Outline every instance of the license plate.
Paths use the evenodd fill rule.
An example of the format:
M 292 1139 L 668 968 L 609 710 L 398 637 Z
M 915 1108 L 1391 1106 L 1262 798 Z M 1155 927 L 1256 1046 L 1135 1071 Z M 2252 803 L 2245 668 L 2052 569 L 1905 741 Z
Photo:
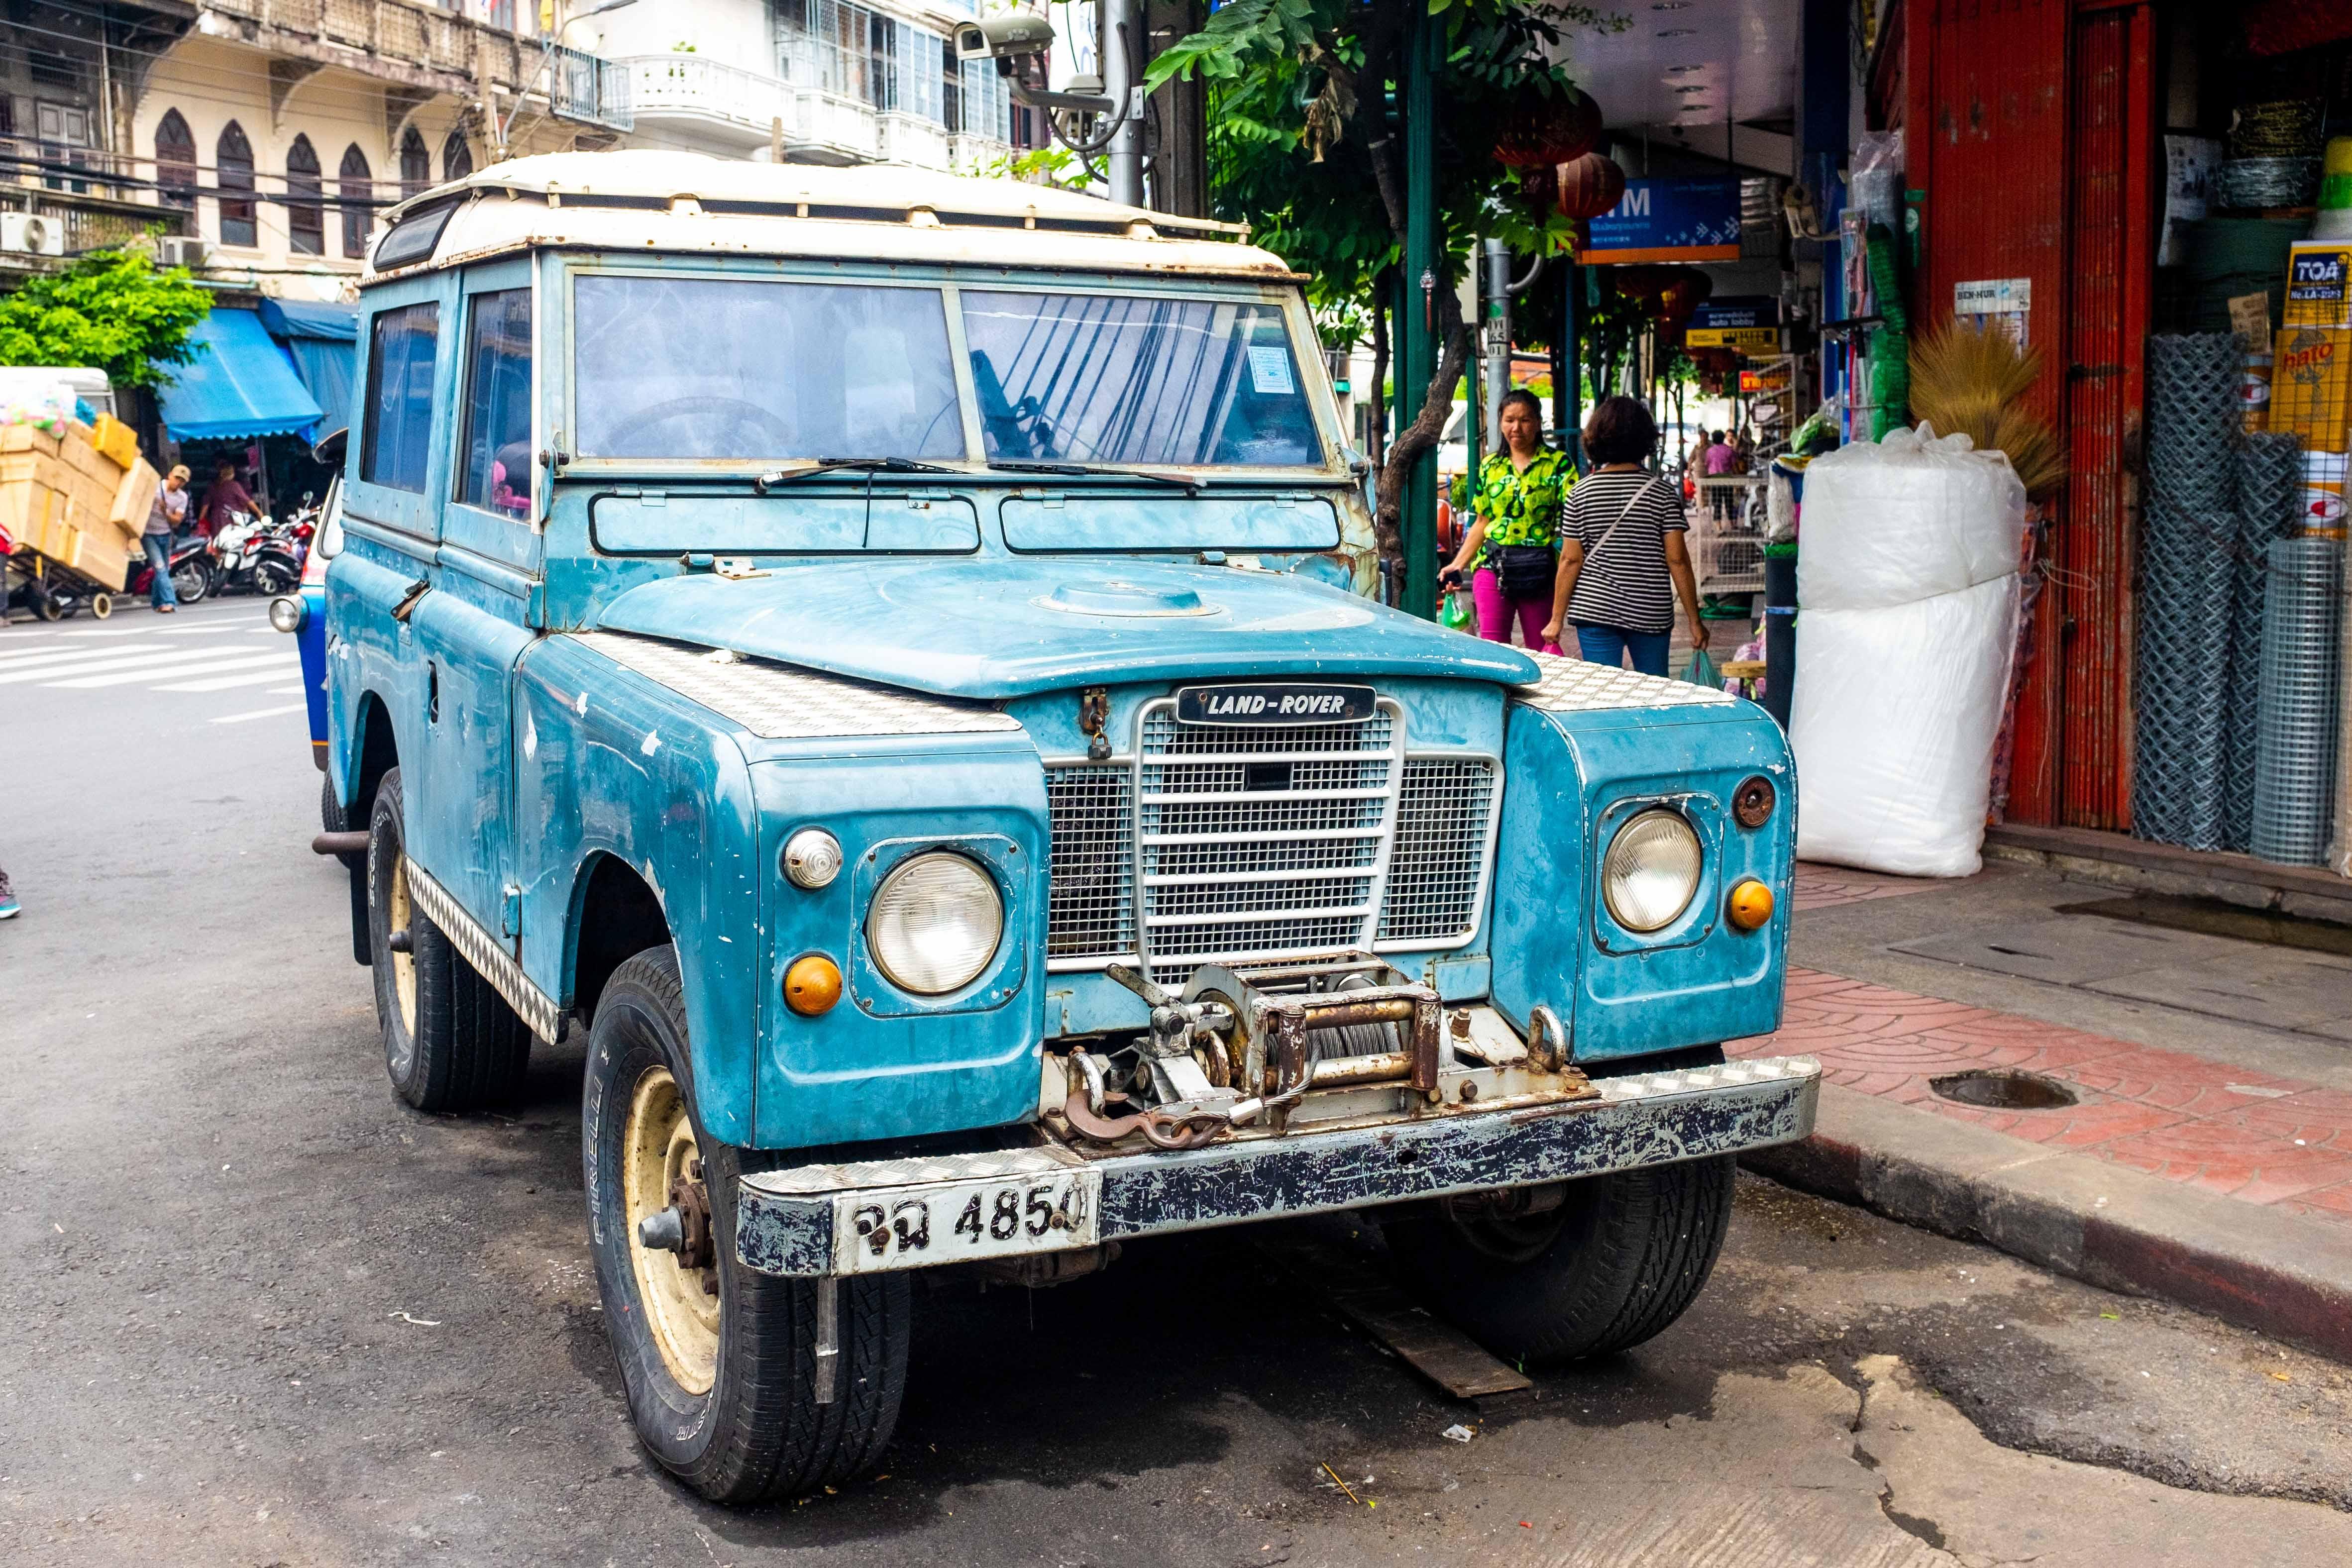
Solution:
M 834 1268 L 837 1274 L 877 1272 L 1092 1246 L 1098 1240 L 1100 1172 L 1082 1169 L 1045 1175 L 983 1179 L 843 1195 L 834 1199 Z

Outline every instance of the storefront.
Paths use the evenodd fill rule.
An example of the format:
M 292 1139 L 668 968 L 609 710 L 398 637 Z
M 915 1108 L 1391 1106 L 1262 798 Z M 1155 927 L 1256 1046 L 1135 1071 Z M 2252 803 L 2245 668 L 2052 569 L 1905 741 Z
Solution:
M 2352 10 L 2278 0 L 2236 8 L 2147 0 L 2029 0 L 1962 6 L 1898 3 L 1882 15 L 1867 81 L 1871 129 L 1904 132 L 1908 308 L 1915 320 L 1975 308 L 2040 351 L 2042 367 L 2029 401 L 2060 433 L 2067 473 L 2049 503 L 2007 808 L 2012 822 L 2126 833 L 2197 851 L 2258 851 L 2269 861 L 2352 869 L 2352 762 L 2340 652 L 2346 632 L 2342 500 L 2326 505 L 2326 476 L 2341 473 L 2352 413 L 2352 330 L 2342 275 L 2352 237 Z M 2341 359 L 2343 371 L 2321 373 L 2314 359 Z M 2343 246 L 2294 246 L 2315 235 Z

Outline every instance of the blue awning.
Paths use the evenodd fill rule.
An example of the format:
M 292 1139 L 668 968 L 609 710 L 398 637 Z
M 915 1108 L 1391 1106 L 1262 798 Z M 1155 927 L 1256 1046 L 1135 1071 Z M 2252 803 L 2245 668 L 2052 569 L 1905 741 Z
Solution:
M 256 312 L 247 309 L 215 308 L 194 329 L 190 340 L 201 348 L 194 362 L 175 369 L 176 381 L 162 392 L 161 402 L 167 430 L 177 440 L 221 439 L 310 433 L 322 418 L 322 406 L 304 383 L 287 350 L 272 339 Z
M 359 309 L 354 304 L 309 302 L 264 298 L 258 309 L 262 323 L 290 354 L 301 380 L 324 412 L 326 429 L 347 426 L 352 415 Z

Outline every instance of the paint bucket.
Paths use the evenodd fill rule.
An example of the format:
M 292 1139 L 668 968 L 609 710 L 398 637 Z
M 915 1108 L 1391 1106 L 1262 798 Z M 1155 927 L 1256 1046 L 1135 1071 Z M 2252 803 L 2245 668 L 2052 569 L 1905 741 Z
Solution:
M 2242 430 L 2249 434 L 2268 430 L 2274 359 L 2270 352 L 2245 354 L 2242 359 L 2238 391 Z
M 2326 141 L 2316 200 L 2318 210 L 2311 238 L 2325 240 L 2352 240 L 2352 137 L 2336 137 Z
M 2297 518 L 2304 533 L 2342 537 L 2346 525 L 2347 466 L 2352 466 L 2352 455 L 2313 451 L 2304 454 L 2304 487 Z

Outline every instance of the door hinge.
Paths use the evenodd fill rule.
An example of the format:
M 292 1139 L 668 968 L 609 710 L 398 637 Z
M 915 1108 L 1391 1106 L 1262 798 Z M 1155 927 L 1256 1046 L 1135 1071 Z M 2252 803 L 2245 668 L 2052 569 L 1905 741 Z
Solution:
M 501 913 L 501 934 L 510 937 L 520 936 L 521 890 L 518 884 L 508 883 L 502 888 Z

